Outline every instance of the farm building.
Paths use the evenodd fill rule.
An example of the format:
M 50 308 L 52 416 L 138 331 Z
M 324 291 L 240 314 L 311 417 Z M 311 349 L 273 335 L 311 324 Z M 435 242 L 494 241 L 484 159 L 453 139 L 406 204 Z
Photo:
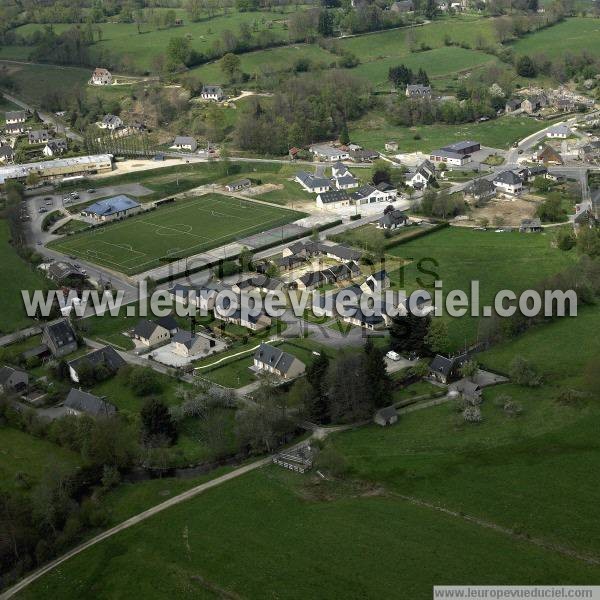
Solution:
M 94 85 L 111 85 L 113 81 L 112 74 L 107 69 L 103 68 L 96 68 L 93 72 L 90 82 Z
M 225 186 L 225 189 L 230 192 L 240 191 L 247 188 L 251 187 L 252 183 L 250 179 L 245 178 L 230 183 Z
M 330 146 L 326 144 L 317 144 L 310 146 L 309 150 L 318 159 L 324 161 L 330 161 L 335 162 L 349 159 L 349 155 L 347 151 Z

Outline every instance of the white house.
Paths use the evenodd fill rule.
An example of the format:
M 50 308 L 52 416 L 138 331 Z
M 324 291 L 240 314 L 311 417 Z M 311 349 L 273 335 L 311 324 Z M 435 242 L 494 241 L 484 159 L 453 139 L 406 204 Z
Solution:
M 372 185 L 364 185 L 357 189 L 353 194 L 354 199 L 357 204 L 368 204 L 378 202 L 390 201 L 390 193 L 383 191 Z
M 417 168 L 414 174 L 409 179 L 408 177 L 406 184 L 416 189 L 425 189 L 432 183 L 435 181 L 435 166 L 429 161 L 425 159 Z
M 301 171 L 296 174 L 295 179 L 305 190 L 311 193 L 320 193 L 328 191 L 330 188 L 330 181 L 324 177 L 318 177 L 304 171 Z
M 513 195 L 517 195 L 523 190 L 523 179 L 511 171 L 505 171 L 494 177 L 493 183 L 497 190 L 506 194 Z
M 309 147 L 310 152 L 314 154 L 316 158 L 320 160 L 336 162 L 349 159 L 350 157 L 349 153 L 341 149 L 325 144 L 316 144 Z
M 548 138 L 561 139 L 565 139 L 571 135 L 572 133 L 571 129 L 565 124 L 561 124 L 555 126 L 548 129 L 546 135 Z
M 348 192 L 344 190 L 334 190 L 323 192 L 318 194 L 316 201 L 317 208 L 337 209 L 351 205 L 354 200 L 352 195 Z
M 203 100 L 219 102 L 223 100 L 225 97 L 221 86 L 215 85 L 204 85 L 201 92 L 200 96 Z
M 7 111 L 5 114 L 5 120 L 6 124 L 16 124 L 25 123 L 27 117 L 27 113 L 23 109 L 18 111 Z
M 92 72 L 91 83 L 94 85 L 111 85 L 113 81 L 112 75 L 107 69 L 103 68 L 97 68 Z
M 186 136 L 176 136 L 171 147 L 176 149 L 183 150 L 188 150 L 194 152 L 197 148 L 197 144 L 196 140 L 192 137 Z
M 123 122 L 121 118 L 115 115 L 111 114 L 106 114 L 103 118 L 98 124 L 99 128 L 111 130 L 113 131 L 123 126 Z

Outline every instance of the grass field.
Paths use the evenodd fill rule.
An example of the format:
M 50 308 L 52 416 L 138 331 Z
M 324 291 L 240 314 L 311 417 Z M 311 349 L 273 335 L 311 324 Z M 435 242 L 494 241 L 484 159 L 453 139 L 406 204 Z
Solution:
M 418 272 L 418 264 L 422 260 L 422 268 L 436 272 L 438 279 L 443 281 L 443 288 L 445 295 L 451 290 L 463 290 L 470 295 L 471 280 L 478 280 L 480 284 L 480 296 L 481 306 L 491 303 L 496 292 L 505 289 L 513 290 L 517 293 L 539 282 L 545 277 L 560 271 L 574 260 L 574 256 L 551 247 L 549 235 L 527 235 L 516 233 L 479 232 L 461 228 L 450 227 L 412 241 L 407 242 L 389 250 L 388 254 L 412 261 L 402 271 L 396 270 L 390 274 L 394 286 L 408 292 L 423 285 L 432 286 L 434 276 Z M 479 318 L 468 316 L 460 318 L 443 317 L 447 320 L 452 347 L 456 349 L 475 340 Z
M 175 204 L 130 218 L 123 221 L 51 243 L 52 248 L 69 255 L 74 255 L 128 274 L 144 271 L 160 264 L 161 258 L 184 257 L 220 246 L 241 238 L 291 222 L 301 217 L 302 213 L 215 194 L 209 194 L 198 198 L 180 201 Z
M 102 33 L 102 39 L 91 48 L 108 49 L 124 59 L 138 70 L 151 68 L 153 58 L 160 54 L 164 54 L 170 39 L 174 37 L 190 37 L 192 48 L 199 52 L 207 52 L 216 40 L 220 40 L 225 29 L 236 33 L 242 22 L 249 24 L 255 32 L 268 31 L 277 39 L 288 40 L 287 30 L 282 26 L 287 16 L 283 13 L 266 11 L 254 12 L 241 12 L 233 11 L 226 15 L 218 15 L 210 19 L 205 19 L 192 23 L 184 10 L 179 10 L 177 15 L 185 21 L 182 26 L 163 29 L 153 29 L 147 26 L 142 28 L 142 32 L 138 33 L 137 26 L 132 23 L 99 23 Z M 28 24 L 18 28 L 17 32 L 26 35 L 44 26 L 36 24 Z M 57 34 L 73 26 L 69 24 L 55 24 L 53 28 Z M 29 48 L 23 48 L 24 53 L 29 52 Z
M 383 152 L 386 141 L 398 141 L 400 153 L 420 151 L 428 152 L 446 144 L 465 139 L 475 139 L 485 146 L 496 148 L 509 148 L 512 143 L 548 126 L 549 122 L 539 122 L 531 118 L 507 116 L 481 123 L 469 123 L 458 125 L 435 124 L 418 126 L 409 128 L 391 125 L 382 113 L 372 112 L 351 124 L 350 135 L 353 142 Z
M 563 56 L 567 52 L 573 54 L 585 52 L 592 56 L 600 54 L 600 23 L 598 19 L 576 17 L 568 19 L 547 29 L 528 35 L 512 44 L 512 47 L 517 54 L 527 54 L 532 55 L 538 53 L 543 54 L 549 58 L 555 58 Z
M 46 471 L 56 466 L 67 469 L 74 469 L 81 463 L 78 455 L 47 441 L 9 427 L 0 427 L 0 490 L 13 490 L 18 486 L 14 476 L 18 474 L 25 474 L 32 483 L 39 480 Z
M 5 220 L 0 219 L 0 256 L 2 260 L 2 284 L 0 291 L 0 333 L 7 333 L 33 324 L 32 320 L 26 315 L 21 296 L 21 290 L 47 289 L 48 283 L 39 271 L 19 257 L 9 242 L 10 236 L 8 224 Z

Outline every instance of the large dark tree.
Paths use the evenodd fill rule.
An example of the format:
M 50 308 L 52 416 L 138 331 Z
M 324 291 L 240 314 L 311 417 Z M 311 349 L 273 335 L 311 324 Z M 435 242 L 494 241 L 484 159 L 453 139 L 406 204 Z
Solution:
M 370 336 L 368 337 L 364 347 L 364 362 L 365 377 L 373 405 L 377 408 L 390 405 L 392 396 L 392 381 L 387 371 L 387 367 L 384 358 L 386 353 L 381 349 L 375 347 Z
M 396 352 L 415 352 L 420 355 L 426 351 L 425 337 L 429 328 L 430 316 L 415 316 L 412 312 L 408 312 L 406 316 L 397 316 L 393 318 L 390 330 L 390 335 L 392 347 Z
M 306 370 L 306 378 L 310 387 L 309 394 L 310 392 L 308 411 L 308 418 L 319 423 L 324 423 L 329 421 L 329 411 L 327 393 L 327 374 L 329 366 L 329 358 L 325 353 L 321 353 L 319 357 L 308 366 Z
M 142 433 L 142 438 L 145 444 L 150 446 L 164 444 L 164 443 L 171 444 L 175 442 L 177 438 L 177 431 L 176 426 L 172 419 L 167 406 L 160 400 L 156 398 L 150 398 L 144 405 L 140 413 Z

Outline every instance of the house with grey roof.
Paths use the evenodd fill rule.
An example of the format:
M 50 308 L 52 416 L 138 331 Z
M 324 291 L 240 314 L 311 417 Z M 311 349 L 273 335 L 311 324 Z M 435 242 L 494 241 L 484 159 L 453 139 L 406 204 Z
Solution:
M 190 331 L 181 329 L 173 337 L 171 341 L 171 348 L 174 353 L 188 358 L 194 356 L 207 353 L 216 346 L 216 340 L 208 336 L 202 334 L 192 333 Z
M 408 84 L 406 87 L 405 96 L 411 98 L 431 98 L 432 92 L 431 87 L 427 85 L 415 84 Z
M 262 343 L 255 351 L 252 370 L 259 373 L 269 373 L 286 380 L 293 379 L 301 375 L 305 372 L 306 367 L 304 363 L 291 354 L 283 351 L 279 348 L 270 344 Z
M 14 151 L 12 147 L 8 145 L 0 145 L 0 162 L 4 163 L 8 163 L 14 161 Z
M 519 99 L 511 99 L 506 102 L 505 107 L 505 111 L 506 113 L 510 113 L 521 108 L 521 100 Z
M 522 220 L 519 228 L 519 232 L 524 233 L 538 233 L 543 231 L 543 227 L 539 218 L 533 218 L 529 219 L 524 219 Z
M 325 177 L 320 177 L 304 171 L 299 171 L 295 177 L 295 181 L 301 185 L 307 192 L 314 193 L 320 193 L 328 191 L 330 188 L 330 180 Z
M 170 334 L 169 330 L 155 322 L 150 320 L 145 319 L 138 322 L 132 332 L 132 337 L 146 347 L 152 347 L 167 342 L 170 338 Z
M 248 188 L 252 186 L 252 181 L 246 177 L 242 179 L 238 180 L 228 183 L 225 187 L 226 191 L 235 192 L 240 191 Z
M 368 276 L 361 286 L 361 290 L 366 293 L 377 293 L 389 288 L 391 284 L 389 276 L 386 270 L 380 270 L 382 271 L 375 272 Z
M 197 143 L 195 138 L 188 136 L 176 136 L 170 148 L 181 150 L 188 150 L 192 152 L 195 152 L 197 148 Z
M 201 92 L 200 96 L 203 100 L 208 101 L 213 101 L 218 102 L 222 101 L 225 97 L 222 87 L 218 85 L 204 85 Z
M 103 118 L 98 124 L 99 128 L 106 129 L 113 131 L 118 129 L 122 127 L 123 123 L 122 119 L 118 116 L 113 114 L 106 114 Z
M 496 192 L 496 188 L 492 182 L 485 178 L 480 178 L 471 182 L 464 190 L 465 196 L 471 198 L 476 205 L 487 201 L 495 197 Z
M 362 257 L 362 253 L 360 251 L 349 248 L 340 244 L 335 245 L 331 246 L 322 245 L 322 253 L 326 255 L 327 257 L 346 262 L 347 261 L 358 261 Z
M 521 177 L 512 171 L 507 171 L 500 172 L 493 180 L 493 184 L 499 192 L 510 195 L 516 195 L 522 192 L 523 186 L 523 181 Z
M 10 124 L 6 124 L 3 128 L 7 135 L 13 136 L 17 136 L 25 132 L 25 125 L 22 123 L 14 123 Z
M 51 263 L 47 270 L 47 274 L 49 278 L 58 283 L 63 283 L 68 280 L 77 280 L 84 281 L 88 276 L 82 272 L 80 268 L 69 262 L 63 261 L 56 261 Z
M 375 412 L 373 420 L 375 424 L 382 426 L 386 426 L 394 424 L 398 421 L 398 413 L 394 405 L 386 407 L 380 409 Z
M 50 157 L 62 154 L 67 150 L 67 139 L 55 139 L 47 142 L 46 146 L 43 148 L 42 153 L 46 156 Z
M 454 357 L 448 357 L 438 354 L 436 355 L 430 364 L 429 368 L 430 374 L 433 378 L 445 384 L 456 378 L 459 374 L 460 369 L 469 359 L 468 352 Z
M 50 133 L 46 130 L 33 130 L 28 133 L 28 142 L 30 145 L 46 143 L 50 140 Z
M 64 403 L 66 409 L 68 414 L 76 416 L 86 415 L 97 418 L 114 416 L 118 409 L 112 404 L 106 401 L 104 397 L 97 396 L 79 389 L 73 388 L 72 387 Z
M 14 368 L 10 366 L 4 366 L 0 368 L 0 393 L 19 393 L 25 391 L 29 384 L 29 377 L 28 373 L 22 370 Z
M 69 374 L 72 381 L 76 383 L 80 382 L 81 371 L 86 368 L 95 368 L 101 366 L 105 367 L 111 374 L 115 373 L 127 363 L 113 347 L 107 345 L 68 362 Z
M 380 228 L 389 230 L 404 226 L 408 224 L 408 218 L 402 210 L 396 209 L 385 211 L 383 216 L 379 220 L 377 226 Z
M 436 182 L 434 165 L 428 160 L 424 160 L 421 164 L 419 164 L 415 172 L 407 179 L 406 184 L 416 189 L 425 189 L 430 185 L 434 185 Z
M 401 14 L 402 13 L 414 12 L 414 4 L 413 0 L 398 0 L 400 1 L 393 2 L 390 7 L 390 11 Z
M 63 357 L 77 350 L 78 344 L 76 335 L 68 319 L 64 318 L 51 322 L 44 326 L 42 333 L 42 341 L 48 348 L 54 357 Z
M 15 111 L 5 111 L 5 120 L 6 124 L 21 124 L 26 122 L 27 118 L 27 112 L 24 110 L 19 110 Z
M 336 148 L 330 145 L 324 144 L 313 144 L 309 149 L 311 153 L 315 155 L 318 160 L 335 162 L 349 159 L 350 157 L 347 151 L 340 148 Z
M 142 207 L 140 203 L 124 195 L 119 195 L 106 199 L 100 200 L 88 206 L 81 211 L 81 215 L 87 217 L 91 218 L 97 221 L 108 221 L 124 218 L 141 211 Z
M 349 206 L 354 203 L 354 198 L 352 194 L 345 190 L 332 190 L 317 194 L 316 203 L 317 207 L 325 209 L 337 209 Z
M 565 124 L 560 124 L 554 126 L 550 128 L 546 131 L 546 137 L 553 139 L 566 139 L 572 134 L 572 130 Z

